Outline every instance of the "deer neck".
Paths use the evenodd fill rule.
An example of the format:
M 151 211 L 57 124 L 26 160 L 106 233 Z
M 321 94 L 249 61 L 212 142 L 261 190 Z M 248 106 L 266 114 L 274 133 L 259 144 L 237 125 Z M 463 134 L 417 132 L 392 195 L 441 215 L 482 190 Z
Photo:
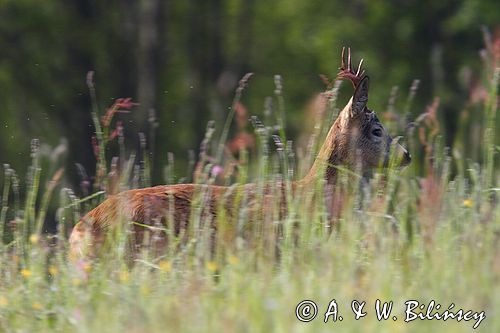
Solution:
M 337 174 L 337 170 L 336 166 L 341 164 L 344 159 L 345 155 L 341 148 L 340 141 L 340 132 L 341 120 L 339 117 L 331 127 L 323 144 L 320 149 L 318 154 L 315 159 L 311 168 L 306 176 L 297 183 L 304 185 L 310 185 L 319 179 L 325 179 L 329 185 L 335 183 Z

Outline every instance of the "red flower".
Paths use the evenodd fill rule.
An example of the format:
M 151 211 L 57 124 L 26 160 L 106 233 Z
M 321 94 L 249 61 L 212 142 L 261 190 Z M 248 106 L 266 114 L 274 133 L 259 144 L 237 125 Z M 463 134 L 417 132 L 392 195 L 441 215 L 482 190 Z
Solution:
M 132 101 L 132 98 L 118 98 L 120 99 L 116 99 L 112 106 L 108 108 L 106 113 L 102 118 L 102 123 L 103 127 L 108 127 L 111 123 L 113 116 L 117 113 L 130 113 L 130 110 L 135 106 L 139 105 L 139 104 Z

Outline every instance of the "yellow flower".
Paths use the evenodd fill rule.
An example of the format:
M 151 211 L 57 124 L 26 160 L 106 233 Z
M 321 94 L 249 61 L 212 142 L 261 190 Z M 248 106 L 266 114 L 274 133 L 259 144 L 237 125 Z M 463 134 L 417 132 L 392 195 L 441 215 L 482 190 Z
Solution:
M 33 244 L 37 244 L 39 240 L 39 235 L 37 234 L 32 234 L 31 236 L 30 234 L 29 241 Z
M 4 296 L 0 296 L 0 308 L 4 308 L 4 307 L 8 306 L 9 303 L 7 298 Z
M 218 267 L 217 263 L 213 261 L 210 261 L 206 263 L 206 266 L 209 271 L 214 272 L 218 269 Z
M 146 296 L 150 295 L 151 291 L 151 289 L 146 285 L 142 285 L 140 289 L 141 293 L 145 296 Z
M 239 259 L 235 256 L 234 255 L 230 255 L 228 258 L 228 262 L 232 265 L 237 265 L 239 263 Z
M 77 286 L 81 285 L 81 280 L 77 278 L 74 278 L 72 281 L 73 286 Z
M 53 276 L 57 275 L 58 272 L 57 267 L 53 266 L 50 266 L 48 269 L 49 274 Z
M 40 303 L 36 302 L 35 301 L 32 305 L 32 308 L 35 310 L 41 310 L 43 307 Z
M 86 263 L 83 263 L 82 267 L 85 272 L 88 273 L 91 271 L 92 267 L 92 265 L 88 262 L 84 262 Z
M 121 271 L 119 276 L 119 280 L 123 283 L 126 283 L 129 279 L 129 272 L 127 271 Z
M 473 206 L 473 201 L 470 199 L 465 199 L 463 202 L 463 206 L 467 208 L 472 208 Z
M 165 261 L 163 260 L 158 263 L 158 265 L 159 269 L 166 272 L 170 272 L 172 268 L 172 265 L 170 261 Z
M 21 275 L 25 278 L 27 279 L 28 278 L 32 275 L 32 272 L 30 270 L 26 269 L 22 269 L 21 271 Z

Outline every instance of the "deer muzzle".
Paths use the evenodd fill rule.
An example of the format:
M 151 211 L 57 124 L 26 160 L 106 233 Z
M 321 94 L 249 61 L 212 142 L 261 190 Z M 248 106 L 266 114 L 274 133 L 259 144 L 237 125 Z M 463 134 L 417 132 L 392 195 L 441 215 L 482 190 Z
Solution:
M 411 155 L 408 150 L 398 143 L 397 142 L 394 146 L 394 153 L 396 165 L 403 167 L 409 165 L 411 161 Z

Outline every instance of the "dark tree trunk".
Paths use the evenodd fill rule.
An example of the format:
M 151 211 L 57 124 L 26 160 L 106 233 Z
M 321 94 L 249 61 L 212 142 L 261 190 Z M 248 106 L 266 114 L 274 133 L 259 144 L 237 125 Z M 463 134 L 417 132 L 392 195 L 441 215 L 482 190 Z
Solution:
M 193 126 L 193 132 L 195 136 L 195 144 L 198 145 L 204 137 L 207 121 L 211 119 L 220 120 L 225 109 L 221 104 L 220 97 L 215 90 L 216 81 L 222 72 L 224 65 L 223 52 L 222 54 L 223 38 L 222 0 L 213 0 L 203 1 L 192 1 L 189 14 L 192 19 L 192 24 L 189 28 L 188 49 L 190 65 L 190 74 L 193 83 L 191 91 L 191 97 L 193 113 L 190 119 L 195 119 Z
M 138 7 L 138 23 L 137 76 L 138 80 L 137 93 L 137 97 L 140 104 L 139 111 L 136 115 L 138 130 L 145 131 L 149 110 L 157 108 L 157 91 L 158 73 L 159 32 L 159 23 L 161 16 L 164 1 L 158 0 L 140 0 Z

